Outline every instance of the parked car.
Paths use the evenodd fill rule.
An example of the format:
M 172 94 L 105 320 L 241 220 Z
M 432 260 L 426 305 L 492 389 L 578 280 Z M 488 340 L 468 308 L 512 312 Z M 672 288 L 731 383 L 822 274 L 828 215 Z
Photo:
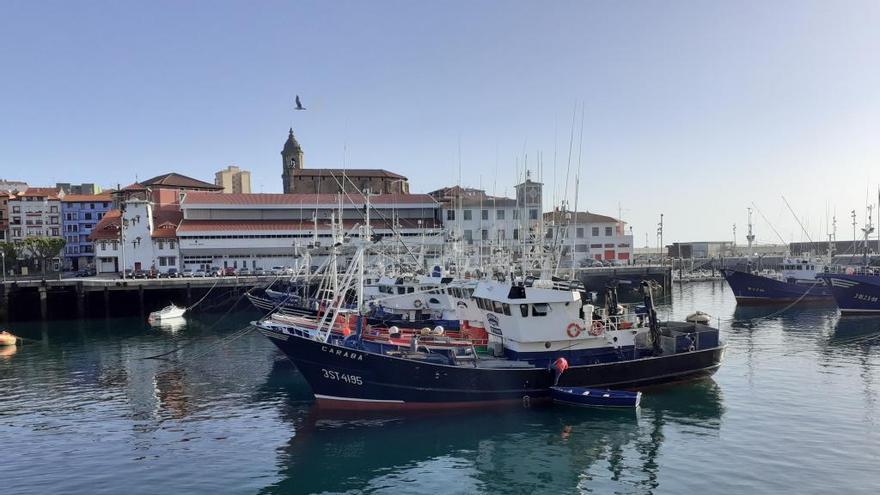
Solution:
M 137 279 L 145 279 L 147 278 L 147 274 L 148 273 L 143 270 L 139 269 L 134 271 L 132 275 L 132 278 Z
M 238 269 L 236 274 L 238 275 L 236 276 L 248 276 L 252 275 L 251 270 L 245 267 L 241 267 L 243 268 Z
M 84 277 L 95 276 L 97 271 L 93 268 L 84 268 L 79 270 L 78 270 L 75 275 L 77 277 Z
M 176 278 L 180 277 L 180 274 L 177 268 L 169 268 L 166 272 L 158 274 L 160 278 Z
M 224 272 L 222 271 L 224 270 L 217 266 L 212 266 L 208 271 L 207 276 L 213 277 L 218 276 L 223 276 Z
M 200 269 L 194 272 L 193 272 L 192 276 L 198 278 L 203 278 L 208 276 L 207 272 L 204 270 Z
M 193 277 L 194 275 L 194 271 L 191 269 L 184 269 L 181 275 L 183 277 Z
M 133 278 L 133 270 L 131 269 L 125 269 L 123 273 L 121 275 L 120 273 L 120 278 Z
M 220 269 L 218 274 L 221 276 L 235 276 L 236 274 L 236 269 L 232 267 L 227 267 Z
M 271 274 L 274 275 L 279 276 L 284 274 L 284 267 L 280 266 L 273 266 L 271 270 Z
M 266 272 L 260 267 L 258 267 L 253 270 L 253 275 L 256 276 L 262 276 L 266 275 Z

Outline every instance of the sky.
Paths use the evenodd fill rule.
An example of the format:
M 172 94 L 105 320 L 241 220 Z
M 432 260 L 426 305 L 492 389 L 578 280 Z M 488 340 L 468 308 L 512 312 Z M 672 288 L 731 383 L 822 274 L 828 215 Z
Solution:
M 567 198 L 570 206 L 622 218 L 632 226 L 636 247 L 657 246 L 657 223 L 664 214 L 664 241 L 734 240 L 745 244 L 747 208 L 757 206 L 753 221 L 758 243 L 790 241 L 826 239 L 831 217 L 837 214 L 839 239 L 852 238 L 851 209 L 865 222 L 867 202 L 877 203 L 880 149 L 880 1 L 512 1 L 210 1 L 4 1 L 0 3 L 0 178 L 24 180 L 35 186 L 65 182 L 122 185 L 172 171 L 212 182 L 214 172 L 232 163 L 252 171 L 253 192 L 281 192 L 281 149 L 291 126 L 304 149 L 306 167 L 382 168 L 408 176 L 412 192 L 425 192 L 459 183 L 509 197 L 526 169 L 544 183 L 546 209 Z M 299 94 L 308 110 L 293 112 L 293 97 Z

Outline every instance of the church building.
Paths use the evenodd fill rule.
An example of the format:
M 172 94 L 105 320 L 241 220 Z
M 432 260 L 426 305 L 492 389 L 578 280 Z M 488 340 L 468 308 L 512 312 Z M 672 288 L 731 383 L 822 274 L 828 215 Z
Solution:
M 302 148 L 295 138 L 291 127 L 287 140 L 281 152 L 283 164 L 283 193 L 288 194 L 336 194 L 344 191 L 349 193 L 369 189 L 372 193 L 383 194 L 409 194 L 408 179 L 401 175 L 382 169 L 338 169 L 324 168 L 308 169 L 304 167 L 304 154 Z

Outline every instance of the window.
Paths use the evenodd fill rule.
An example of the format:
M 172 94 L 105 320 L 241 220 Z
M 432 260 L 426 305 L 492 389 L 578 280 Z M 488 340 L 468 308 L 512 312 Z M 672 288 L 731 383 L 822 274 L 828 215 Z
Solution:
M 529 311 L 529 305 L 527 304 L 520 304 L 520 309 L 522 317 L 528 317 Z
M 538 210 L 536 209 L 530 209 L 529 212 L 529 219 L 532 220 L 537 220 L 538 218 Z
M 166 258 L 164 257 L 159 257 L 159 266 L 161 267 L 165 267 L 166 265 Z
M 95 208 L 95 204 L 93 203 L 90 204 L 90 209 L 94 210 Z
M 50 207 L 50 213 L 57 213 L 58 211 L 58 206 L 53 206 L 55 205 L 51 206 Z
M 464 215 L 463 219 L 466 220 L 472 220 L 472 210 L 463 210 L 463 215 Z
M 482 229 L 481 232 L 481 239 L 484 240 L 488 240 L 488 230 L 486 229 Z
M 514 220 L 518 220 L 519 218 L 519 211 L 518 209 L 514 209 L 513 211 L 512 209 L 512 219 Z
M 503 314 L 503 308 L 501 303 L 497 301 L 492 301 L 492 302 L 494 306 L 493 308 L 495 313 Z
M 591 232 L 592 236 L 597 237 L 599 236 L 599 227 L 592 227 Z
M 587 245 L 583 244 L 579 244 L 575 246 L 575 251 L 581 253 L 589 251 Z
M 13 206 L 12 209 L 12 213 L 20 213 L 20 206 Z
M 464 230 L 464 239 L 469 242 L 471 242 L 473 241 L 473 237 L 472 230 Z
M 519 229 L 514 229 L 513 232 L 513 238 L 514 240 L 518 240 L 519 238 Z
M 549 313 L 550 307 L 549 309 L 549 304 L 545 303 L 537 303 L 532 305 L 532 316 L 541 317 L 545 316 Z
M 584 228 L 580 227 L 579 226 L 576 230 L 576 237 L 579 238 L 584 238 Z
M 598 248 L 600 249 L 604 246 L 601 244 L 592 244 L 591 243 L 590 248 Z
M 488 220 L 489 218 L 489 210 L 485 209 L 484 208 L 481 212 L 481 219 L 484 220 Z
M 92 220 L 92 214 L 90 213 L 85 213 L 84 215 L 84 219 L 87 220 Z
M 506 316 L 510 316 L 511 314 L 510 305 L 507 303 L 502 303 L 502 306 L 503 312 Z
M 612 227 L 605 227 L 605 236 L 607 236 L 609 237 L 613 235 Z
M 164 242 L 163 240 L 159 240 L 158 243 L 158 249 L 160 250 L 164 249 Z
M 175 249 L 175 241 L 169 241 L 169 249 Z
M 448 221 L 455 220 L 455 210 L 447 210 L 447 218 L 446 218 Z
M 505 211 L 501 209 L 497 210 L 496 211 L 496 219 L 499 220 L 504 220 L 505 218 Z
M 498 240 L 502 240 L 506 238 L 506 231 L 503 229 L 499 229 L 497 232 L 497 238 Z

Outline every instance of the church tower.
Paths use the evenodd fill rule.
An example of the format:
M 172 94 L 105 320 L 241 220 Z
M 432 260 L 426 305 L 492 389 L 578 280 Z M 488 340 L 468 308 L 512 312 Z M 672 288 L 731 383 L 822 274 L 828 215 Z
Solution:
M 295 138 L 291 127 L 287 140 L 281 152 L 283 163 L 283 171 L 282 175 L 283 185 L 283 192 L 286 194 L 294 193 L 294 180 L 296 171 L 303 169 L 303 151 L 300 145 Z

